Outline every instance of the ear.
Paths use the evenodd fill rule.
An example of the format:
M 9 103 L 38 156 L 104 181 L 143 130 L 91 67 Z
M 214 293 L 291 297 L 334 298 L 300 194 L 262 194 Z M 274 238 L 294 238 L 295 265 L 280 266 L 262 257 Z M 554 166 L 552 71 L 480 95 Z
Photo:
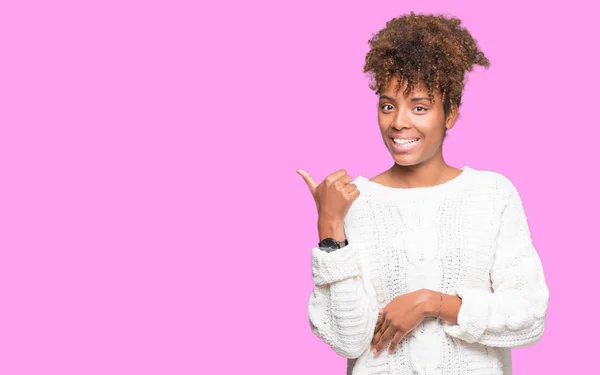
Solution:
M 451 103 L 448 115 L 446 116 L 445 125 L 446 129 L 449 130 L 453 128 L 458 118 L 458 109 L 455 105 Z

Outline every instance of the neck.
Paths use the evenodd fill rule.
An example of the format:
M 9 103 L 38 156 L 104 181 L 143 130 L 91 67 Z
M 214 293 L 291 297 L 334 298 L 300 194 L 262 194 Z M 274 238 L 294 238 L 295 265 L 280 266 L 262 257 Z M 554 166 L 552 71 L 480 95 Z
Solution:
M 416 165 L 406 166 L 395 164 L 389 169 L 391 182 L 394 186 L 406 188 L 431 187 L 448 181 L 455 177 L 456 169 L 448 165 L 445 161 L 440 152 L 436 156 L 425 162 Z

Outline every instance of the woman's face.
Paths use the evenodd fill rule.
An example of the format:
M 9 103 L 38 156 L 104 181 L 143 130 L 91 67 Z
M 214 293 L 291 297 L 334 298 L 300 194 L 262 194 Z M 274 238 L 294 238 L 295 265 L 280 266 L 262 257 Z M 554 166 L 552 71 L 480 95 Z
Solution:
M 404 92 L 407 82 L 396 93 L 397 77 L 394 77 L 379 94 L 378 113 L 378 121 L 384 142 L 395 161 L 397 165 L 408 166 L 420 164 L 429 160 L 441 152 L 441 147 L 446 129 L 450 129 L 456 121 L 456 111 L 451 111 L 445 118 L 443 108 L 443 99 L 438 91 L 434 92 L 434 103 L 432 104 L 424 84 L 417 85 L 412 92 L 405 96 Z

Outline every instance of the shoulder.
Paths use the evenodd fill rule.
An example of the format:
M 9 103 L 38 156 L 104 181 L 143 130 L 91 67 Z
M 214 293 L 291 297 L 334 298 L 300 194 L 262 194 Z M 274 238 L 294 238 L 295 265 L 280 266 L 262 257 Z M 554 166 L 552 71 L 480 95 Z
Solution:
M 496 196 L 504 197 L 508 198 L 518 193 L 515 185 L 511 179 L 502 173 L 490 170 L 483 170 L 470 168 L 471 176 L 470 186 L 471 190 L 484 192 Z

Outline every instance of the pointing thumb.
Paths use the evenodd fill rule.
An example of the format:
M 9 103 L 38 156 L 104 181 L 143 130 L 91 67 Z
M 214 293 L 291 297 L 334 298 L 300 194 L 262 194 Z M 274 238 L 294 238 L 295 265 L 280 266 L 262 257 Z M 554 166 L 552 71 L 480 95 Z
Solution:
M 297 172 L 300 176 L 301 175 L 308 186 L 312 194 L 313 192 L 313 195 L 318 185 L 310 175 L 305 171 L 301 169 L 298 169 Z

